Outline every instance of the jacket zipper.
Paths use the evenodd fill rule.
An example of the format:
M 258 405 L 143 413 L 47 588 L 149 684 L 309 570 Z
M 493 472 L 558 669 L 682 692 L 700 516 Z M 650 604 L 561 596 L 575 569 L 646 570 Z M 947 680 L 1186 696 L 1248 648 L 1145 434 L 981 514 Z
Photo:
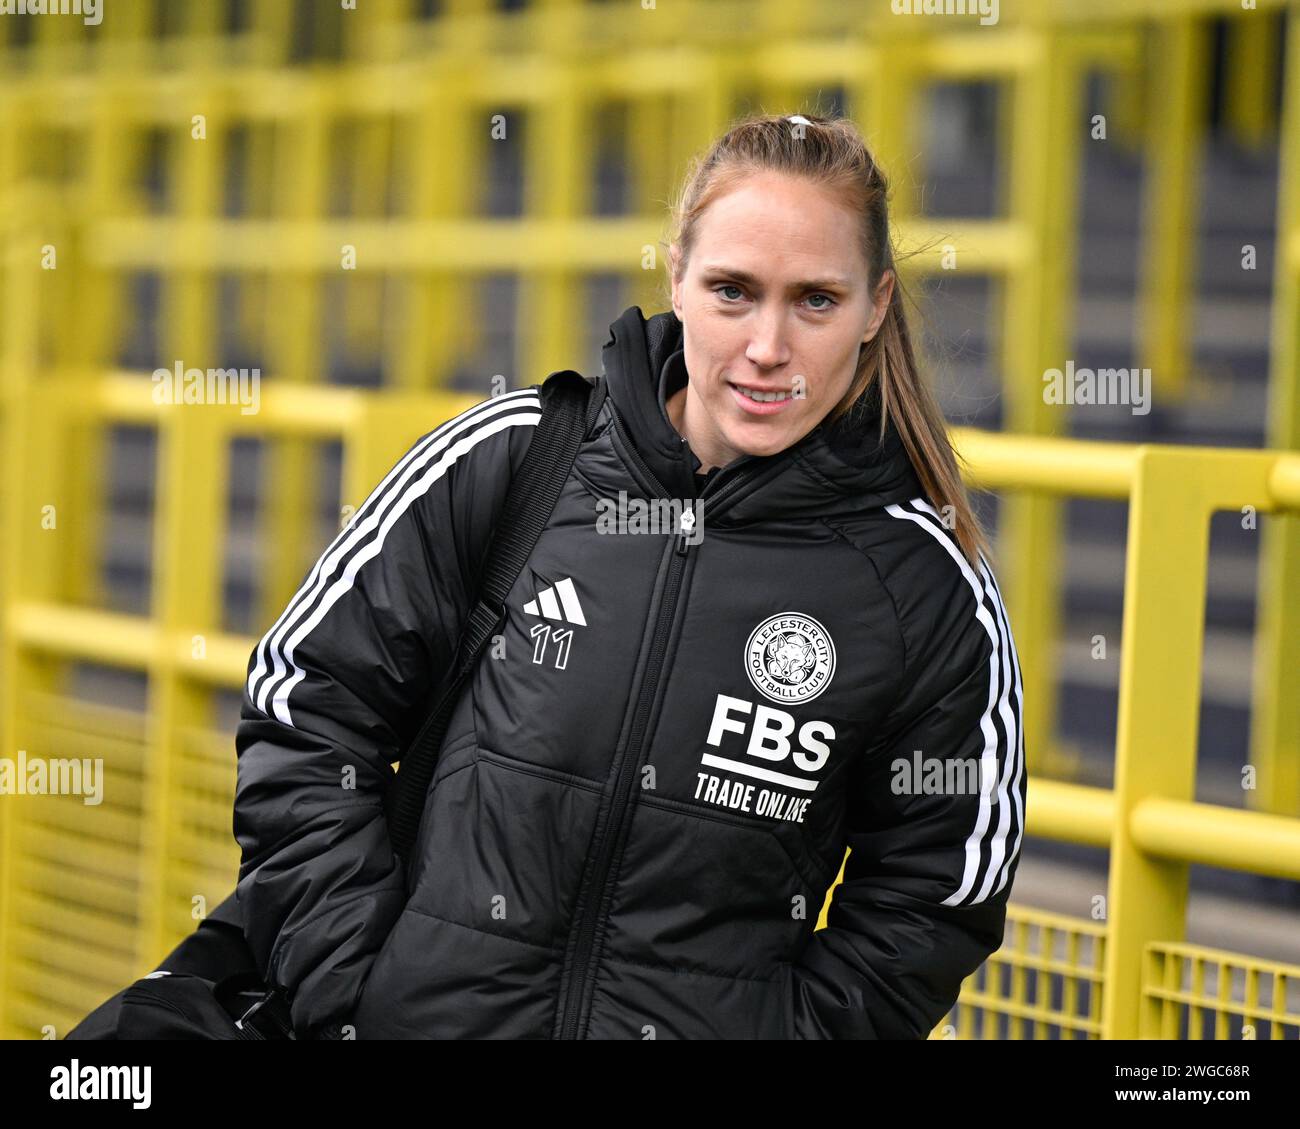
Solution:
M 616 773 L 612 810 L 604 832 L 595 849 L 595 863 L 589 870 L 586 900 L 580 891 L 578 900 L 585 908 L 577 925 L 578 933 L 567 992 L 563 993 L 559 1039 L 578 1039 L 578 1028 L 592 974 L 592 958 L 598 923 L 609 892 L 614 849 L 619 840 L 632 797 L 632 786 L 644 751 L 650 712 L 662 674 L 669 633 L 675 620 L 690 543 L 688 539 L 691 529 L 685 515 L 693 511 L 683 510 L 683 521 L 679 527 L 659 608 L 646 673 L 637 693 L 632 731 Z M 615 412 L 612 418 L 628 453 L 660 497 L 671 497 L 629 441 Z M 738 467 L 724 489 L 713 491 L 715 501 L 733 491 L 745 477 L 744 468 Z M 707 485 L 700 497 L 708 495 L 722 475 Z

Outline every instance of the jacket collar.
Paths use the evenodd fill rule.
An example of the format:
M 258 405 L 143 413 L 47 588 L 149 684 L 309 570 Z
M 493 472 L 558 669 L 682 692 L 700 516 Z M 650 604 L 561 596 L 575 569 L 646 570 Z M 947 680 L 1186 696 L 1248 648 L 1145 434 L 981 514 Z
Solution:
M 743 456 L 716 472 L 703 501 L 707 513 L 715 491 L 721 504 L 712 508 L 712 517 L 719 518 L 725 507 L 727 525 L 780 516 L 826 516 L 851 513 L 913 498 L 924 493 L 892 423 L 881 440 L 879 391 L 873 386 L 852 411 L 832 425 L 821 423 L 790 448 L 770 456 Z M 686 378 L 680 321 L 671 310 L 645 318 L 638 306 L 631 306 L 612 323 L 602 354 L 609 398 L 638 454 L 673 497 L 694 497 L 694 471 L 699 464 L 685 439 L 673 427 L 666 410 L 666 398 Z

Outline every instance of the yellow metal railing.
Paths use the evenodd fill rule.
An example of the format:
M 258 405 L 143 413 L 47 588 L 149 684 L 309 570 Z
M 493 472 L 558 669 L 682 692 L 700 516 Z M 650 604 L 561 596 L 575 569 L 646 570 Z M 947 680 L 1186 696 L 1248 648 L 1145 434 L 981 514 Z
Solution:
M 1271 784 L 1260 790 L 1260 808 L 1286 814 L 1300 813 L 1300 708 L 1296 708 L 1300 645 L 1300 517 L 1292 515 L 1271 523 L 1264 531 L 1259 588 L 1269 615 L 1260 620 L 1257 638 L 1252 758 L 1265 771 Z M 1268 414 L 1268 442 L 1274 449 L 1300 451 L 1300 11 L 1289 20 L 1288 71 L 1281 141 L 1278 210 L 1272 316 L 1272 340 Z
M 261 511 L 264 545 L 310 546 L 311 444 L 338 439 L 348 452 L 344 496 L 358 501 L 420 419 L 424 429 L 469 399 L 394 400 L 311 386 L 325 379 L 328 335 L 338 333 L 348 358 L 382 356 L 386 384 L 410 391 L 443 385 L 456 360 L 478 346 L 491 318 L 467 315 L 466 279 L 511 272 L 523 280 L 516 384 L 572 364 L 582 349 L 582 277 L 602 270 L 629 280 L 647 306 L 657 277 L 661 200 L 687 155 L 712 138 L 751 89 L 767 107 L 799 108 L 808 92 L 835 86 L 894 177 L 901 243 L 941 248 L 907 260 L 914 275 L 956 268 L 1002 284 L 1000 356 L 1012 440 L 962 433 L 977 481 L 1009 492 L 1000 533 L 1001 575 L 1025 668 L 1048 670 L 1058 628 L 1059 545 L 1062 493 L 1131 500 L 1115 791 L 1070 786 L 1071 755 L 1052 747 L 1053 687 L 1047 679 L 1025 703 L 1034 833 L 1112 848 L 1106 956 L 1078 984 L 1105 982 L 1108 1005 L 1042 1011 L 1013 992 L 1039 966 L 1009 934 L 1012 987 L 967 986 L 1035 1027 L 1050 1013 L 1085 1035 L 1138 1031 L 1143 957 L 1180 939 L 1188 862 L 1254 868 L 1259 846 L 1293 847 L 1291 825 L 1191 802 L 1208 513 L 1236 500 L 1265 512 L 1251 805 L 1289 817 L 1300 811 L 1300 715 L 1292 707 L 1300 650 L 1300 518 L 1294 515 L 1297 469 L 1278 452 L 1300 448 L 1300 70 L 1290 65 L 1283 119 L 1269 452 L 1208 452 L 1035 440 L 1060 426 L 1042 400 L 1040 374 L 1067 354 L 1085 72 L 1098 68 L 1132 79 L 1158 37 L 1161 72 L 1143 76 L 1149 182 L 1142 350 L 1174 395 L 1183 381 L 1194 258 L 1179 251 L 1194 213 L 1205 19 L 1231 14 L 1234 48 L 1233 122 L 1253 139 L 1270 122 L 1263 69 L 1277 0 L 1246 14 L 1234 0 L 1002 0 L 1003 23 L 860 18 L 887 5 L 809 5 L 796 20 L 785 2 L 663 6 L 639 19 L 606 6 L 547 4 L 503 15 L 485 0 L 455 0 L 440 19 L 414 22 L 413 0 L 369 0 L 355 13 L 321 15 L 310 54 L 344 66 L 284 68 L 298 47 L 286 3 L 254 2 L 237 32 L 224 3 L 170 7 L 143 0 L 116 0 L 98 37 L 71 20 L 0 21 L 0 425 L 5 543 L 0 558 L 2 748 L 113 749 L 115 811 L 6 819 L 0 875 L 0 1025 L 25 1034 L 75 1019 L 193 927 L 190 898 L 223 896 L 231 873 L 229 740 L 216 723 L 212 698 L 239 683 L 252 640 L 217 631 L 227 443 L 238 434 L 267 439 L 274 492 Z M 1005 208 L 994 219 L 950 219 L 919 213 L 912 108 L 926 85 L 941 81 L 998 83 L 1003 98 Z M 162 284 L 158 364 L 218 365 L 217 349 L 260 347 L 273 382 L 255 424 L 217 407 L 155 413 L 126 373 L 104 378 L 139 278 Z M 152 615 L 107 612 L 88 562 L 99 561 L 108 427 L 141 427 L 158 435 Z M 626 111 L 627 215 L 593 218 L 590 196 L 595 111 L 611 105 Z M 487 183 L 494 113 L 511 132 L 528 122 L 522 215 L 485 219 L 475 195 Z M 74 702 L 62 678 L 73 661 L 138 671 L 148 692 L 147 712 Z M 301 575 L 290 551 L 269 557 L 256 620 L 273 619 Z M 1017 908 L 1012 923 L 1083 944 L 1090 922 L 1054 923 Z M 238 156 L 242 199 L 231 209 L 224 175 Z M 237 280 L 232 325 L 222 323 L 221 283 Z M 1289 15 L 1287 59 L 1300 59 L 1300 15 Z M 162 195 L 149 186 L 150 153 L 159 144 Z M 1169 853 L 1190 826 L 1198 855 Z M 38 269 L 44 247 L 58 252 L 58 270 Z M 50 157 L 65 137 L 76 160 Z
M 1291 1032 L 1300 1025 L 1300 1008 L 1289 1002 L 1295 985 L 1300 983 L 1300 966 L 1286 966 L 1242 959 L 1233 954 L 1184 945 L 1168 944 L 1147 947 L 1140 1029 L 1140 1037 L 1166 1039 L 1295 1038 Z
M 1003 945 L 964 984 L 960 998 L 950 1014 L 931 1032 L 931 1039 L 1100 1038 L 1103 1030 L 1101 1007 L 1107 934 L 1103 924 L 1022 907 L 1012 902 L 1008 907 L 1008 923 Z
M 150 967 L 195 925 L 192 917 L 228 894 L 239 859 L 229 832 L 235 773 L 230 734 L 215 730 L 214 694 L 241 686 L 255 639 L 222 632 L 220 598 L 229 446 L 241 435 L 343 441 L 343 496 L 357 506 L 414 437 L 479 399 L 453 394 L 411 396 L 285 385 L 263 390 L 257 414 L 242 414 L 239 404 L 174 405 L 154 402 L 154 382 L 126 373 L 87 379 L 73 373 L 25 389 L 6 404 L 4 438 L 18 458 L 9 463 L 12 512 L 4 516 L 5 573 L 9 581 L 0 654 L 0 745 L 36 758 L 102 757 L 104 801 L 89 808 L 79 796 L 52 796 L 4 804 L 0 861 L 0 1026 L 6 1034 L 34 1035 L 47 1025 L 61 1034 L 89 1007 Z M 81 422 L 92 418 L 105 425 L 147 427 L 157 434 L 152 614 L 130 615 L 66 603 L 54 588 L 48 562 L 64 552 L 59 531 L 74 523 L 56 473 Z M 70 663 L 142 672 L 148 688 L 144 715 L 77 701 L 65 679 Z M 54 513 L 55 524 L 42 529 L 41 514 Z M 94 960 L 84 961 L 87 946 L 99 950 Z
M 1181 942 L 1185 925 L 1189 864 L 1196 863 L 1300 880 L 1300 819 L 1201 804 L 1194 800 L 1210 515 L 1218 511 L 1270 515 L 1260 522 L 1280 521 L 1300 509 L 1300 455 L 1277 452 L 1055 441 L 958 431 L 957 440 L 975 482 L 985 488 L 1128 499 L 1129 517 L 1114 791 L 1040 779 L 1031 781 L 1027 828 L 1030 834 L 1109 847 L 1110 863 L 1101 1032 L 1108 1038 L 1138 1037 L 1144 960 L 1153 946 Z M 1290 1024 L 1300 1024 L 1300 1013 L 1291 1013 Z M 1260 606 L 1261 623 L 1271 610 Z

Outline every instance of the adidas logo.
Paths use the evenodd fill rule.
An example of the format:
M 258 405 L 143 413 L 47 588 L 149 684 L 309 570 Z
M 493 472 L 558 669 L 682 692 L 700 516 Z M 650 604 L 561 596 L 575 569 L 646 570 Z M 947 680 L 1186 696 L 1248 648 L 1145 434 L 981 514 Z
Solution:
M 587 625 L 572 579 L 567 577 L 557 583 L 538 592 L 537 598 L 524 604 L 524 611 L 529 614 L 552 620 L 583 626 Z

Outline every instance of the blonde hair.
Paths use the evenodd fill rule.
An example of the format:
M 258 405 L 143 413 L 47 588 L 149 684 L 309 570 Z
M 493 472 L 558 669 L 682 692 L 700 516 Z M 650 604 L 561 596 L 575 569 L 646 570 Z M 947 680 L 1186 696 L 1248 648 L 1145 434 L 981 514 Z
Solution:
M 755 173 L 776 172 L 807 179 L 834 192 L 860 219 L 862 257 L 869 266 L 869 291 L 873 298 L 886 270 L 895 274 L 890 304 L 876 335 L 861 347 L 858 365 L 847 392 L 824 418 L 830 424 L 852 409 L 876 381 L 879 389 L 881 438 L 891 419 L 925 492 L 939 511 L 951 506 L 954 531 L 963 553 L 974 565 L 989 545 L 964 485 L 942 412 L 919 371 L 904 310 L 904 291 L 896 269 L 888 219 L 888 182 L 856 127 L 848 119 L 811 115 L 757 115 L 740 120 L 693 161 L 670 211 L 669 243 L 680 248 L 674 276 L 680 282 L 693 247 L 700 219 L 712 202 Z

